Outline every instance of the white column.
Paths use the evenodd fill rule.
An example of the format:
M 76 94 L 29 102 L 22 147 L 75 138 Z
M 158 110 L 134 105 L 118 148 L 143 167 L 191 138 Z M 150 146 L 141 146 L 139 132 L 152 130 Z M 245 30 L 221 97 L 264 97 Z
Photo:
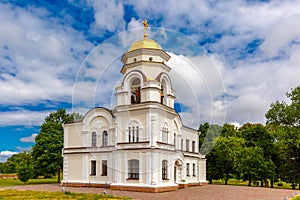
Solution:
M 151 125 L 150 123 L 151 129 L 151 145 L 152 147 L 156 146 L 156 140 L 155 125 L 155 117 L 153 116 L 151 116 L 151 120 L 150 118 L 151 122 Z
M 113 143 L 114 141 L 114 145 L 116 148 L 118 141 L 118 130 L 119 132 L 117 120 L 116 118 L 115 123 L 115 132 L 114 139 Z

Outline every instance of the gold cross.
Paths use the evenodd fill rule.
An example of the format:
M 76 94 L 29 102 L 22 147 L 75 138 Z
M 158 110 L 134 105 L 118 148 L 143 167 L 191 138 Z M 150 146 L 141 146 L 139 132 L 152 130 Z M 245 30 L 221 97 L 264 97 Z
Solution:
M 147 37 L 147 30 L 149 27 L 149 26 L 146 19 L 143 20 L 144 30 L 144 39 L 148 38 Z

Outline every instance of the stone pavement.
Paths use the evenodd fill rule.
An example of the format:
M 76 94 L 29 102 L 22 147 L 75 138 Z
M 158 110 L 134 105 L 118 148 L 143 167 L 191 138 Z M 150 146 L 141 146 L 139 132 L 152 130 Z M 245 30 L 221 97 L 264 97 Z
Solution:
M 296 194 L 297 190 L 277 189 L 254 187 L 239 186 L 211 185 L 205 186 L 191 187 L 170 192 L 160 193 L 143 193 L 139 192 L 119 191 L 102 188 L 75 187 L 63 187 L 58 184 L 44 184 L 42 185 L 31 185 L 21 186 L 1 187 L 0 189 L 32 190 L 53 191 L 62 191 L 62 187 L 66 191 L 81 193 L 95 193 L 100 194 L 104 191 L 108 194 L 119 196 L 126 196 L 131 198 L 135 200 L 169 200 L 167 199 L 176 200 L 283 200 L 287 197 L 291 197 L 293 193 Z

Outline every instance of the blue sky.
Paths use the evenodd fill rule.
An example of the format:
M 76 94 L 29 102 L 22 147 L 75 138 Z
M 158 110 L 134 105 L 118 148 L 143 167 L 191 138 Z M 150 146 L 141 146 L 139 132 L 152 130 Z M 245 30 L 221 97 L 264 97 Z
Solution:
M 15 153 L 30 149 L 45 117 L 59 108 L 66 108 L 70 113 L 74 110 L 84 113 L 89 106 L 104 106 L 110 108 L 114 106 L 113 89 L 122 76 L 119 72 L 122 66 L 120 58 L 133 41 L 142 38 L 142 20 L 146 18 L 150 26 L 150 37 L 158 42 L 173 57 L 168 64 L 172 69 L 173 85 L 177 95 L 176 106 L 181 105 L 181 116 L 186 124 L 195 128 L 205 122 L 224 124 L 225 122 L 239 124 L 250 122 L 265 122 L 264 115 L 271 103 L 277 100 L 285 100 L 284 94 L 292 88 L 299 85 L 300 63 L 300 2 L 289 0 L 283 1 L 277 0 L 271 1 L 241 0 L 225 1 L 207 0 L 199 1 L 195 0 L 183 1 L 168 0 L 164 1 L 117 1 L 67 0 L 55 1 L 1 0 L 0 5 L 0 136 L 0 162 Z M 185 98 L 193 93 L 193 97 Z M 102 68 L 96 67 L 103 64 Z

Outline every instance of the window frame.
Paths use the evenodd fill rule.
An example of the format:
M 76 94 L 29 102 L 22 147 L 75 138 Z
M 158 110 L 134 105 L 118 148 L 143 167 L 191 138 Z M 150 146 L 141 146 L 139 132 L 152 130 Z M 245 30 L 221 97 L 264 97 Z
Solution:
M 91 160 L 91 164 L 90 168 L 91 166 L 90 171 L 91 169 L 90 173 L 90 176 L 96 176 L 97 172 L 97 164 L 96 160 Z
M 162 130 L 162 142 L 164 143 L 168 143 L 169 132 L 167 127 L 163 127 Z
M 195 141 L 192 141 L 192 152 L 196 153 L 195 152 L 196 148 L 195 149 L 196 143 Z
M 194 162 L 192 165 L 192 171 L 193 175 L 192 173 L 193 177 L 196 177 L 196 164 Z
M 190 163 L 186 163 L 186 176 L 190 176 L 190 172 L 189 174 L 190 168 L 189 170 L 190 166 Z
M 186 152 L 189 152 L 190 151 L 189 140 L 190 139 L 186 139 Z
M 92 139 L 91 143 L 91 147 L 97 147 L 97 133 L 96 132 L 92 132 L 92 136 L 91 141 Z
M 128 142 L 131 143 L 135 143 L 139 142 L 140 127 L 138 126 L 129 126 L 128 129 Z
M 108 175 L 107 166 L 107 160 L 102 160 L 101 163 L 101 172 L 102 170 L 101 176 L 107 176 Z
M 128 160 L 128 178 L 126 179 L 131 180 L 139 180 L 139 160 L 135 159 L 130 159 L 132 160 Z
M 162 163 L 162 180 L 169 180 L 168 177 L 168 161 L 167 160 L 163 160 Z
M 105 129 L 102 133 L 102 146 L 108 146 L 108 133 Z

